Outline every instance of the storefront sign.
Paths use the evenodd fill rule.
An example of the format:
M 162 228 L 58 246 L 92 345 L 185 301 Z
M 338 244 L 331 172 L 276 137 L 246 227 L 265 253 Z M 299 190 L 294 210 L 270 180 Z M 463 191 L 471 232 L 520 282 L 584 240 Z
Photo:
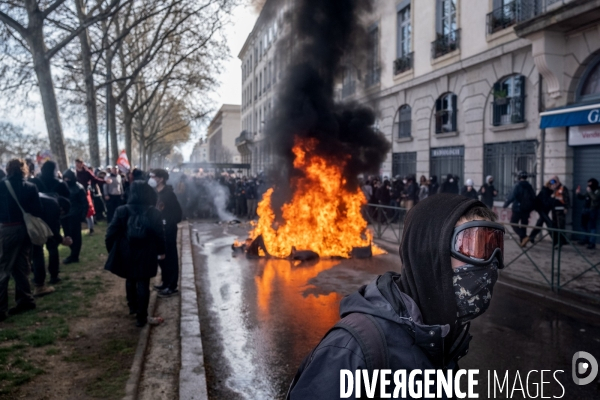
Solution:
M 600 125 L 586 125 L 584 126 L 575 126 L 569 127 L 569 146 L 576 146 L 591 145 L 600 144 Z
M 438 157 L 457 156 L 463 156 L 464 154 L 464 147 L 460 146 L 462 147 L 453 147 L 439 148 L 431 149 L 431 157 L 434 158 Z
M 541 129 L 556 127 L 577 126 L 596 124 L 600 124 L 600 104 L 583 106 L 574 105 L 540 113 L 541 118 L 540 125 Z

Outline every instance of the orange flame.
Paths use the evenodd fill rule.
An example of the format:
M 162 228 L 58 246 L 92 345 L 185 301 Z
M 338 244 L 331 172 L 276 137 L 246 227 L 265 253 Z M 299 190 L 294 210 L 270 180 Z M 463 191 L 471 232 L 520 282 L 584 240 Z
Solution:
M 259 219 L 250 235 L 253 239 L 262 234 L 268 252 L 273 256 L 282 258 L 290 255 L 293 245 L 299 250 L 311 250 L 323 257 L 339 256 L 349 259 L 352 248 L 370 246 L 373 234 L 367 229 L 367 222 L 361 214 L 361 206 L 366 204 L 366 199 L 360 188 L 350 192 L 346 187 L 347 180 L 341 175 L 347 159 L 343 157 L 333 160 L 328 160 L 318 155 L 313 154 L 317 144 L 315 139 L 296 139 L 292 150 L 295 156 L 294 167 L 303 172 L 302 176 L 293 179 L 291 183 L 293 194 L 292 200 L 282 206 L 282 223 L 276 227 L 275 214 L 271 206 L 272 189 L 267 190 L 259 204 L 257 212 Z M 374 253 L 381 252 L 373 246 Z

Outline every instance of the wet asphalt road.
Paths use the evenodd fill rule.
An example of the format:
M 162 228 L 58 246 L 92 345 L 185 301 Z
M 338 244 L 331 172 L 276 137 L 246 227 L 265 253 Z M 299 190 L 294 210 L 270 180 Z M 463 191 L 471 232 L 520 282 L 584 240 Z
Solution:
M 221 226 L 210 223 L 197 222 L 192 225 L 192 238 L 197 281 L 199 307 L 209 395 L 210 399 L 284 399 L 287 388 L 301 361 L 318 342 L 326 331 L 339 319 L 338 312 L 340 299 L 387 270 L 398 270 L 399 257 L 389 254 L 366 260 L 324 260 L 300 264 L 284 260 L 249 260 L 232 252 L 231 245 L 235 238 L 244 238 L 247 226 Z M 571 358 L 576 351 L 588 351 L 600 361 L 600 318 L 582 314 L 504 285 L 497 284 L 490 310 L 472 324 L 471 331 L 473 335 L 469 355 L 462 360 L 460 367 L 480 369 L 479 398 L 488 398 L 487 370 L 494 370 L 503 377 L 508 370 L 510 387 L 514 386 L 518 370 L 525 388 L 527 373 L 531 370 L 565 370 L 556 376 L 565 389 L 564 399 L 600 399 L 600 387 L 596 382 L 586 386 L 576 386 L 571 379 Z M 544 396 L 561 396 L 562 390 L 550 373 L 546 373 L 543 380 L 553 382 L 544 386 Z M 534 382 L 540 383 L 540 373 L 532 373 L 529 380 L 530 396 L 535 394 Z M 522 392 L 514 391 L 512 398 L 523 398 Z M 496 398 L 510 398 L 504 394 L 497 393 Z

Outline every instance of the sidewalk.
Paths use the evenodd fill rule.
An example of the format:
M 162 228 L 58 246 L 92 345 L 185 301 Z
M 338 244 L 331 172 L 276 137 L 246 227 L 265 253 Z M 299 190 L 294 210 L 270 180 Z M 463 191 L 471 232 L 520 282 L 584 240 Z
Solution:
M 551 237 L 546 237 L 534 246 L 530 244 L 526 247 L 527 255 L 523 254 L 521 247 L 511 238 L 511 234 L 516 236 L 509 226 L 505 239 L 505 262 L 506 268 L 501 272 L 501 276 L 522 284 L 532 285 L 549 290 L 551 281 L 552 251 Z M 589 250 L 582 246 L 575 244 L 577 249 L 570 245 L 563 246 L 560 259 L 560 284 L 563 285 L 583 272 L 591 266 L 580 255 L 577 250 L 594 264 L 600 263 L 600 249 Z M 595 297 L 600 298 L 600 274 L 592 269 L 566 285 L 561 291 L 573 292 L 582 297 Z M 375 243 L 389 252 L 397 254 L 402 231 L 398 233 L 399 229 L 398 224 L 388 225 L 380 240 L 374 239 Z M 555 275 L 558 279 L 558 252 L 555 252 Z M 538 239 L 542 236 L 538 235 Z M 596 267 L 599 271 L 600 267 Z
M 207 400 L 206 382 L 197 302 L 189 223 L 185 221 L 179 224 L 178 246 L 180 261 L 180 295 L 167 298 L 157 298 L 156 291 L 152 293 L 152 300 L 149 311 L 154 315 L 161 315 L 165 320 L 164 324 L 154 327 L 146 326 L 140 333 L 140 344 L 132 368 L 132 374 L 126 390 L 126 399 L 148 399 L 173 400 L 177 399 L 194 400 Z M 159 276 L 151 282 L 152 286 L 161 280 Z

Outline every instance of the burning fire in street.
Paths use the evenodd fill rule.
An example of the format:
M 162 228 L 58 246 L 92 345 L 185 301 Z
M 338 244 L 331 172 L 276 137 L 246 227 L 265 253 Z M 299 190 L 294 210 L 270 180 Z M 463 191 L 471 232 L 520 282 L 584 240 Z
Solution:
M 371 246 L 372 234 L 367 228 L 367 222 L 361 214 L 361 207 L 367 202 L 359 187 L 353 190 L 347 188 L 343 172 L 348 156 L 340 156 L 336 159 L 326 159 L 314 152 L 318 141 L 313 138 L 296 138 L 292 150 L 295 157 L 293 167 L 303 173 L 299 176 L 294 178 L 290 182 L 293 195 L 291 201 L 283 205 L 281 222 L 276 221 L 275 213 L 272 208 L 271 200 L 273 189 L 269 189 L 264 195 L 258 206 L 259 219 L 250 235 L 253 240 L 262 237 L 267 253 L 275 257 L 282 258 L 290 256 L 293 248 L 301 250 L 310 250 L 322 257 L 340 257 L 349 258 L 354 248 L 367 248 Z M 382 250 L 373 246 L 373 254 L 383 254 Z

